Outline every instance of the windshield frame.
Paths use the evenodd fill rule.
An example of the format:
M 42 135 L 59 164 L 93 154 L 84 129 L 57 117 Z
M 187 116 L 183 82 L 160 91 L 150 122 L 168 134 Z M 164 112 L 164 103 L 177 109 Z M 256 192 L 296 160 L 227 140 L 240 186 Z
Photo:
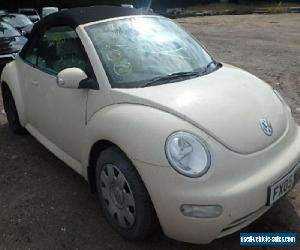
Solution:
M 206 48 L 194 35 L 177 23 L 170 19 L 162 16 L 154 15 L 131 15 L 127 16 L 117 17 L 101 20 L 80 25 L 83 29 L 93 48 L 97 58 L 100 60 L 100 63 L 108 80 L 109 84 L 112 89 L 134 89 L 146 87 L 152 87 L 151 85 L 147 86 L 148 84 L 135 87 L 130 86 L 126 87 L 122 86 L 121 88 L 113 85 L 117 85 L 114 80 L 110 74 L 106 64 L 105 64 L 101 54 L 97 52 L 96 46 L 93 41 L 89 34 L 88 29 L 89 28 L 96 25 L 102 23 L 106 23 L 125 19 L 136 18 L 153 18 L 164 19 L 171 22 L 175 23 L 181 29 L 189 35 L 195 42 L 199 44 L 202 50 L 209 56 L 210 60 L 209 64 L 213 62 L 215 63 L 215 67 L 211 70 L 208 70 L 204 72 L 198 72 L 199 74 L 192 77 L 188 77 L 185 79 L 181 77 L 163 83 L 158 85 L 165 85 L 166 84 L 179 82 L 188 80 L 192 78 L 200 77 L 211 73 L 217 70 L 222 67 L 222 64 L 214 59 L 212 55 L 208 51 Z M 133 82 L 129 82 L 132 83 L 130 84 L 143 82 L 141 80 Z M 179 71 L 174 73 L 180 73 Z M 148 79 L 149 81 L 152 79 Z M 153 86 L 157 86 L 157 85 L 153 85 Z

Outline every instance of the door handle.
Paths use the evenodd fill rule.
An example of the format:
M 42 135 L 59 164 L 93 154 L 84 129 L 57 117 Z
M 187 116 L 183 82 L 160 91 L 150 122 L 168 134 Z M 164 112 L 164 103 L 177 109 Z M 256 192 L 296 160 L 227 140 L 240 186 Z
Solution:
M 38 86 L 39 85 L 38 81 L 34 80 L 30 82 L 32 83 L 31 84 L 34 86 Z

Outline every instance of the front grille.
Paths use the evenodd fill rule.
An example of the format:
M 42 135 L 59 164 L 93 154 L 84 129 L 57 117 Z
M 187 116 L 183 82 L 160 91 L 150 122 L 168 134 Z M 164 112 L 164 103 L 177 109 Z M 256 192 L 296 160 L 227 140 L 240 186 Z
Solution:
M 16 53 L 19 51 L 14 48 L 0 48 L 0 55 L 3 56 L 12 55 L 10 54 Z

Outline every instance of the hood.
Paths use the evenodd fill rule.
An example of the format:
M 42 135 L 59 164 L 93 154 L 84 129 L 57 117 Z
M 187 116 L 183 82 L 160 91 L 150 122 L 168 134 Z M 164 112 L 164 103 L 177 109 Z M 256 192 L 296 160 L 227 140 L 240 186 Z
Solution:
M 210 74 L 185 81 L 144 88 L 134 89 L 112 89 L 112 98 L 117 102 L 135 103 L 149 106 L 163 110 L 178 116 L 201 129 L 232 151 L 243 154 L 250 154 L 261 150 L 272 144 L 284 134 L 288 124 L 288 115 L 286 108 L 276 95 L 269 85 L 252 75 L 240 69 L 229 66 L 225 66 Z M 273 133 L 270 137 L 264 133 L 260 124 L 260 119 L 267 119 L 271 124 L 273 128 Z
M 15 53 L 19 52 L 27 41 L 26 37 L 18 36 L 16 37 L 12 37 L 0 38 L 0 55 L 2 54 L 6 54 Z

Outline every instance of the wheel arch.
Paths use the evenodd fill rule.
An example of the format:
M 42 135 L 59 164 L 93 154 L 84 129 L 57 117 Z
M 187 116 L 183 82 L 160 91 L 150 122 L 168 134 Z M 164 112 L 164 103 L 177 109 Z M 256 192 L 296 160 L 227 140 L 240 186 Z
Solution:
M 100 154 L 105 150 L 110 147 L 115 146 L 119 148 L 117 145 L 112 142 L 108 140 L 102 139 L 103 140 L 99 140 L 93 144 L 89 153 L 89 157 L 87 171 L 87 176 L 90 187 L 92 193 L 96 193 L 96 183 L 95 176 L 96 162 L 99 155 Z
M 156 222 L 159 226 L 159 222 L 155 207 L 151 196 L 147 186 L 143 179 L 143 178 L 139 170 L 134 164 L 124 151 L 116 144 L 111 141 L 105 139 L 101 139 L 94 143 L 90 151 L 89 156 L 89 165 L 87 168 L 87 174 L 89 186 L 92 193 L 95 194 L 97 193 L 96 180 L 96 166 L 97 160 L 100 154 L 105 150 L 111 147 L 115 147 L 120 150 L 120 152 L 126 156 L 131 163 L 134 168 L 139 176 L 149 196 L 151 204 L 152 204 L 155 218 Z
M 20 121 L 23 126 L 26 124 L 26 120 L 25 105 L 23 96 L 22 89 L 19 79 L 19 75 L 17 66 L 16 61 L 12 61 L 14 62 L 11 62 L 5 66 L 2 72 L 0 86 L 1 84 L 1 92 L 2 90 L 3 92 L 4 88 L 8 88 L 12 94 L 13 97 L 15 102 L 19 117 Z
M 99 156 L 103 151 L 110 147 L 114 147 L 118 148 L 131 162 L 131 160 L 123 149 L 121 148 L 115 143 L 109 140 L 104 139 L 100 139 L 93 144 L 90 150 L 89 155 L 87 171 L 87 179 L 90 186 L 90 189 L 92 193 L 96 193 L 96 182 L 95 175 L 96 163 Z M 145 182 L 144 181 L 141 175 L 135 165 L 132 163 L 133 166 L 136 170 L 143 182 Z M 144 183 L 145 186 L 147 190 L 147 187 L 145 183 Z
M 9 88 L 8 84 L 4 81 L 1 81 L 0 84 L 1 88 L 1 92 L 4 93 L 4 92 L 7 88 L 8 90 Z
M 145 187 L 149 194 L 149 192 L 147 186 L 143 179 L 141 174 L 140 174 L 138 169 L 132 162 L 124 150 L 115 143 L 109 140 L 103 139 L 99 139 L 101 140 L 96 141 L 91 148 L 89 155 L 87 171 L 87 176 L 88 182 L 90 186 L 90 189 L 92 193 L 96 193 L 96 180 L 95 178 L 96 174 L 95 169 L 96 171 L 96 166 L 97 160 L 100 154 L 105 150 L 110 147 L 115 147 L 119 149 L 128 159 L 130 161 L 140 177 Z

